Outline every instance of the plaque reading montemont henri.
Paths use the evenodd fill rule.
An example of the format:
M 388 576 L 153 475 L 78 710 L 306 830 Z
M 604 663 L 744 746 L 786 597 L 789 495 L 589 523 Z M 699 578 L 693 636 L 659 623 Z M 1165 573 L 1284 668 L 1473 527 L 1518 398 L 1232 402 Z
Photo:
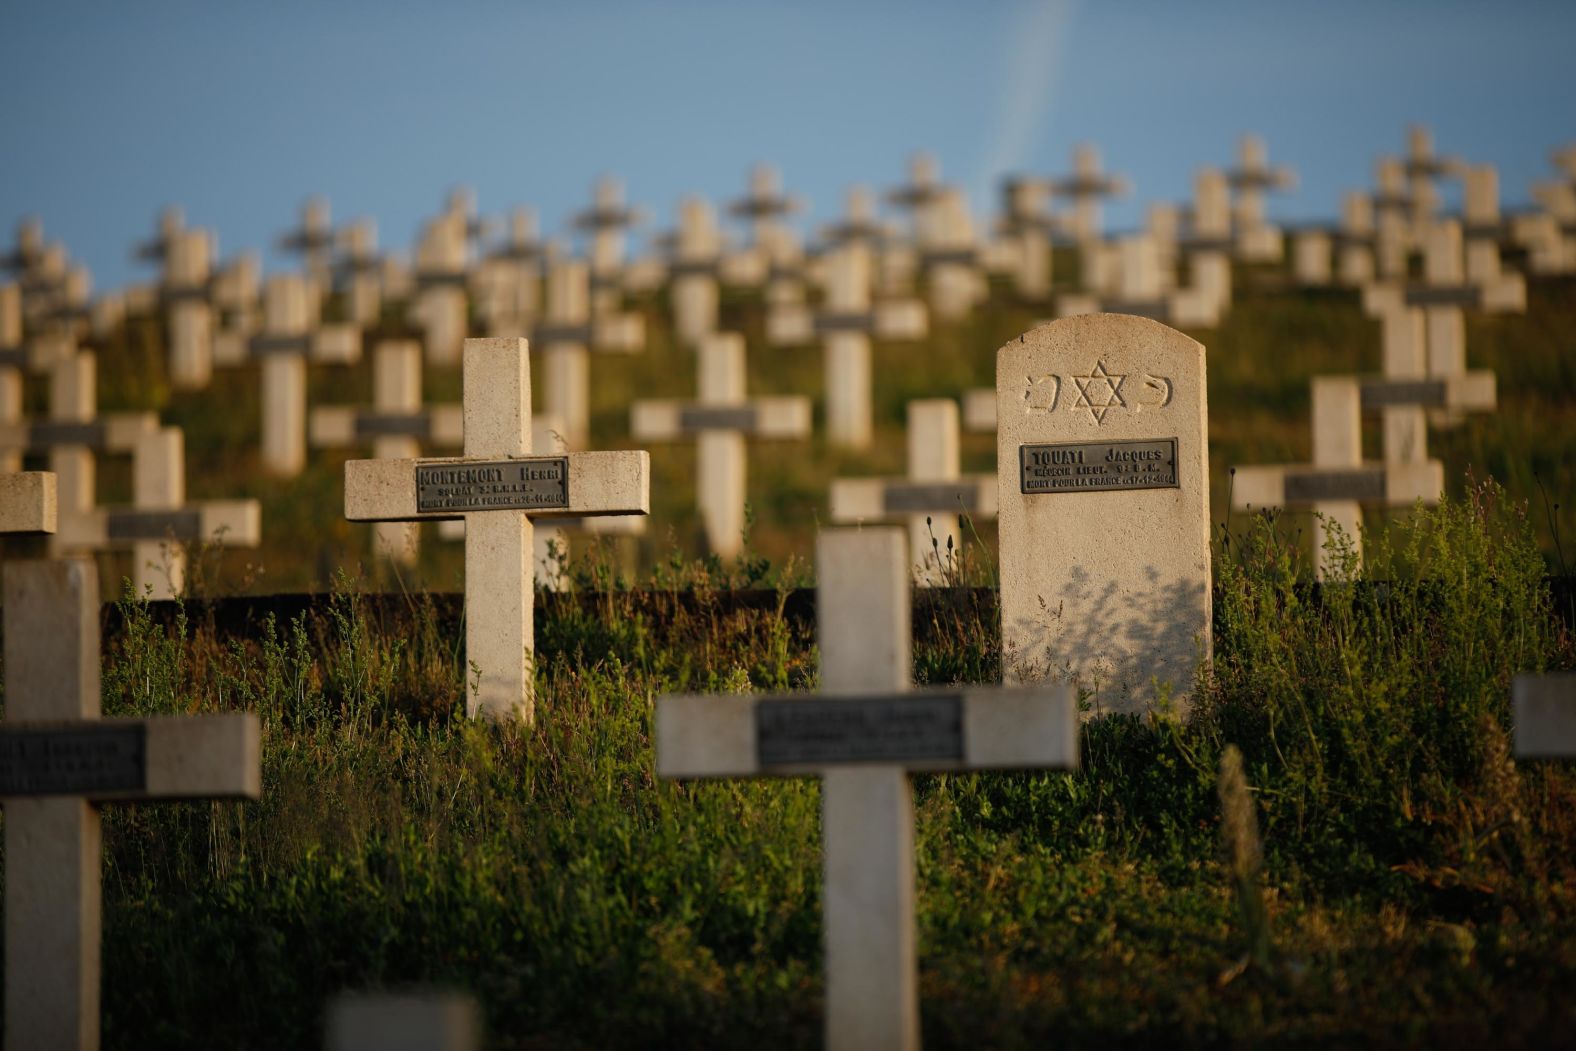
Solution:
M 416 466 L 417 512 L 458 512 L 517 509 L 530 510 L 568 507 L 568 460 L 564 457 L 544 457 L 481 462 L 423 464 Z
M 1020 493 L 1027 494 L 1170 488 L 1178 487 L 1176 437 L 1152 440 L 1023 444 L 1020 448 Z

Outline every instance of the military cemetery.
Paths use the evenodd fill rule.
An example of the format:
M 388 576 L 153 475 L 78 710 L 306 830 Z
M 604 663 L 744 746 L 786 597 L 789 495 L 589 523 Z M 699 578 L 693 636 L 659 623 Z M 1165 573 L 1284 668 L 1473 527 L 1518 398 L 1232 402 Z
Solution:
M 1566 1046 L 1576 1026 L 1576 135 L 1556 76 L 1576 12 L 1454 10 L 1429 29 L 1482 70 L 1424 58 L 1402 11 L 1130 12 L 1043 3 L 913 11 L 672 9 L 384 11 L 356 0 L 339 10 L 15 12 L 0 57 L 22 88 L 0 106 L 17 128 L 0 207 L 0 788 L 4 1047 L 464 1051 L 560 1047 L 725 1047 Z

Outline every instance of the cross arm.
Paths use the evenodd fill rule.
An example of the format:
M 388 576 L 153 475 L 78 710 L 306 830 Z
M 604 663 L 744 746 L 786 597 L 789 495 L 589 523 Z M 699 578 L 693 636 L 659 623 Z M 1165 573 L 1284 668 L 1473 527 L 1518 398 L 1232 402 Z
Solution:
M 1476 370 L 1436 379 L 1398 379 L 1383 377 L 1364 377 L 1360 379 L 1360 398 L 1363 409 L 1372 410 L 1395 406 L 1415 406 L 1456 409 L 1464 411 L 1492 411 L 1496 405 L 1497 387 L 1495 373 L 1485 370 Z
M 1437 459 L 1413 463 L 1364 464 L 1347 467 L 1323 467 L 1307 465 L 1237 466 L 1231 485 L 1232 510 L 1260 510 L 1273 507 L 1305 508 L 1317 502 L 1353 501 L 1366 506 L 1404 507 L 1421 500 L 1426 503 L 1436 502 L 1443 489 L 1443 466 Z
M 227 713 L 195 716 L 165 716 L 77 721 L 8 721 L 0 726 L 0 783 L 13 797 L 80 794 L 99 802 L 227 798 L 260 799 L 260 720 L 252 713 Z M 50 740 L 54 748 L 29 747 L 30 741 Z M 51 754 L 72 756 L 65 764 L 51 763 Z
M 997 512 L 997 481 L 994 475 L 968 475 L 954 479 L 922 480 L 896 479 L 837 479 L 832 482 L 830 498 L 830 515 L 834 522 L 871 521 L 912 514 L 949 514 L 965 513 L 981 518 L 993 518 Z
M 55 533 L 57 526 L 57 478 L 52 472 L 20 472 L 12 474 L 0 474 L 0 533 Z
M 638 440 L 669 441 L 710 430 L 731 430 L 766 439 L 790 439 L 807 437 L 811 428 L 811 408 L 808 398 L 800 396 L 761 397 L 734 405 L 717 405 L 671 399 L 655 399 L 636 401 L 631 408 L 631 435 Z
M 259 501 L 249 499 L 229 501 L 206 501 L 171 509 L 97 508 L 63 517 L 59 534 L 62 542 L 68 548 L 99 550 L 121 543 L 170 539 L 183 542 L 220 541 L 235 547 L 255 547 L 260 543 L 261 513 Z
M 577 517 L 649 513 L 649 454 L 642 450 L 569 453 L 565 456 L 527 457 L 516 460 L 558 461 L 567 459 L 567 499 L 554 506 L 521 506 L 513 509 L 528 511 L 532 517 Z M 350 460 L 345 464 L 345 517 L 351 521 L 417 521 L 461 518 L 466 511 L 451 506 L 429 510 L 418 507 L 417 467 L 448 466 L 459 468 L 509 464 L 516 461 L 457 458 Z M 497 510 L 511 509 L 509 504 L 498 504 Z
M 658 698 L 654 726 L 658 777 L 669 779 L 812 775 L 831 765 L 872 764 L 899 766 L 914 773 L 986 769 L 1075 768 L 1078 764 L 1078 716 L 1073 692 L 1065 683 L 1017 689 L 981 686 L 873 697 L 832 697 L 821 694 L 769 696 L 671 695 Z M 828 742 L 840 755 L 825 754 Z M 784 722 L 782 715 L 802 717 Z

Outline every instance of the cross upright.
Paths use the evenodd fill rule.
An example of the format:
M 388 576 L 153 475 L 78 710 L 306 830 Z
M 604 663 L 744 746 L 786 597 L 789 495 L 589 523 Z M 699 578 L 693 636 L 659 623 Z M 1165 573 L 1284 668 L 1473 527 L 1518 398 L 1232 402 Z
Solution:
M 283 273 L 270 276 L 264 288 L 264 315 L 261 333 L 249 339 L 225 339 L 215 343 L 215 358 L 219 364 L 236 365 L 250 357 L 260 362 L 262 383 L 261 462 L 266 472 L 281 477 L 295 477 L 304 468 L 306 452 L 307 362 L 351 364 L 361 359 L 361 331 L 351 324 L 317 325 L 315 303 L 305 278 L 299 274 Z
M 101 889 L 102 845 L 99 807 L 109 803 L 189 799 L 257 799 L 261 795 L 259 722 L 245 713 L 101 719 L 99 589 L 94 565 L 82 560 L 11 562 L 4 567 L 5 719 L 0 724 L 0 803 L 5 809 L 5 1047 L 97 1049 L 100 1029 Z
M 928 585 L 945 583 L 952 567 L 949 562 L 960 550 L 959 516 L 966 514 L 981 520 L 995 518 L 997 499 L 996 474 L 962 475 L 960 468 L 959 406 L 951 399 L 922 399 L 907 403 L 907 477 L 898 479 L 842 478 L 832 481 L 829 511 L 833 522 L 848 524 L 896 520 L 905 521 L 916 580 Z
M 1407 132 L 1408 147 L 1404 170 L 1410 186 L 1411 226 L 1414 238 L 1420 240 L 1429 228 L 1441 202 L 1437 182 L 1443 178 L 1460 176 L 1465 166 L 1458 158 L 1437 156 L 1434 151 L 1432 134 L 1425 125 L 1411 125 Z
M 1194 202 L 1189 234 L 1182 242 L 1189 264 L 1191 287 L 1199 298 L 1199 307 L 1216 319 L 1229 308 L 1232 297 L 1231 257 L 1235 247 L 1233 236 L 1229 186 L 1226 174 L 1218 169 L 1206 166 L 1196 174 L 1194 182 Z
M 645 451 L 573 453 L 533 457 L 528 346 L 525 339 L 467 339 L 463 354 L 464 456 L 448 458 L 352 460 L 345 465 L 345 516 L 352 521 L 422 521 L 461 518 L 465 519 L 466 649 L 469 712 L 496 719 L 518 717 L 529 722 L 534 715 L 532 519 L 649 513 L 649 457 Z
M 167 321 L 169 328 L 169 374 L 171 385 L 178 390 L 197 390 L 207 387 L 212 375 L 214 322 L 212 300 L 214 242 L 208 231 L 189 227 L 168 234 L 162 295 L 167 305 Z
M 367 328 L 376 325 L 381 314 L 383 294 L 381 276 L 383 261 L 377 249 L 377 227 L 373 219 L 361 218 L 347 225 L 339 235 L 340 257 L 335 266 L 336 276 L 344 290 L 349 320 L 360 327 Z
M 451 366 L 456 363 L 468 330 L 467 298 L 469 238 L 466 214 L 452 209 L 425 223 L 418 246 L 415 263 L 415 296 L 410 308 L 411 319 L 423 330 L 428 360 L 434 365 Z
M 709 551 L 725 559 L 737 555 L 742 548 L 746 495 L 746 437 L 769 439 L 802 439 L 810 436 L 811 409 L 808 397 L 787 396 L 746 399 L 745 339 L 738 333 L 713 333 L 699 344 L 697 401 L 671 399 L 635 401 L 631 408 L 631 436 L 638 441 L 671 441 L 692 437 L 697 445 L 697 498 Z
M 1512 688 L 1513 718 L 1513 747 L 1517 758 L 1540 759 L 1576 759 L 1576 672 L 1538 674 L 1520 674 L 1514 678 Z
M 999 232 L 1016 243 L 1017 256 L 1014 279 L 1017 292 L 1026 299 L 1041 300 L 1049 295 L 1052 277 L 1052 242 L 1055 224 L 1048 212 L 1049 187 L 1043 179 L 1015 176 L 1002 181 L 1002 214 L 998 221 Z
M 820 693 L 768 696 L 663 696 L 657 702 L 654 725 L 658 777 L 673 779 L 818 776 L 822 781 L 823 917 L 826 987 L 825 1044 L 834 1051 L 874 1048 L 915 1050 L 920 1044 L 915 907 L 914 818 L 911 775 L 924 772 L 999 769 L 1072 769 L 1078 765 L 1078 722 L 1073 692 L 1065 683 L 1012 690 L 972 686 L 912 690 L 909 564 L 902 533 L 896 529 L 826 530 L 817 538 L 817 628 L 821 666 Z
M 415 459 L 424 445 L 459 448 L 463 443 L 463 416 L 460 404 L 422 406 L 422 346 L 415 340 L 385 340 L 374 347 L 372 368 L 373 396 L 370 409 L 336 405 L 314 407 L 309 418 L 309 440 L 313 446 L 323 448 L 347 448 L 370 443 L 374 459 Z M 419 522 L 380 522 L 374 524 L 374 548 L 380 556 L 407 565 L 415 564 L 419 555 Z

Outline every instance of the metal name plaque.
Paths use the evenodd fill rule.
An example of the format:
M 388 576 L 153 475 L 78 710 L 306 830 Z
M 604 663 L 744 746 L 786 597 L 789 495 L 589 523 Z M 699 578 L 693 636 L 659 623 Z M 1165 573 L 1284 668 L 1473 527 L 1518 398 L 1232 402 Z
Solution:
M 478 462 L 464 462 L 416 465 L 417 509 L 418 513 L 567 508 L 569 504 L 568 485 L 568 458 L 552 457 Z
M 201 514 L 198 510 L 140 511 L 133 509 L 117 509 L 106 513 L 106 539 L 113 541 L 163 540 L 192 541 L 202 539 Z
M 1178 488 L 1177 438 L 1160 439 L 1020 445 L 1020 492 L 1028 495 L 1168 488 Z
M 357 438 L 395 437 L 410 437 L 422 440 L 429 438 L 431 428 L 429 416 L 420 413 L 410 414 L 373 414 L 357 416 L 353 427 Z
M 1385 500 L 1386 480 L 1383 468 L 1355 468 L 1351 469 L 1316 469 L 1299 472 L 1287 472 L 1283 485 L 1285 502 L 1289 504 L 1302 504 L 1323 501 L 1351 501 L 1376 503 Z
M 680 427 L 686 434 L 710 430 L 735 430 L 752 431 L 757 427 L 758 415 L 756 408 L 751 406 L 711 406 L 696 405 L 682 407 L 680 411 Z
M 756 706 L 757 756 L 762 767 L 930 760 L 963 760 L 964 752 L 961 694 L 834 699 L 822 698 L 763 700 Z
M 28 433 L 30 449 L 48 449 L 64 446 L 84 446 L 92 448 L 103 448 L 106 443 L 107 426 L 101 422 L 88 422 L 40 421 L 30 425 Z
M 142 725 L 68 728 L 0 728 L 0 796 L 90 795 L 101 792 L 143 791 L 146 787 L 145 729 Z
M 1395 406 L 1443 407 L 1447 400 L 1447 383 L 1443 380 L 1373 380 L 1364 382 L 1361 387 L 1360 400 L 1363 408 L 1381 408 Z
M 978 486 L 975 482 L 961 481 L 957 482 L 889 482 L 882 491 L 883 509 L 885 514 L 966 512 L 971 514 L 979 509 Z

